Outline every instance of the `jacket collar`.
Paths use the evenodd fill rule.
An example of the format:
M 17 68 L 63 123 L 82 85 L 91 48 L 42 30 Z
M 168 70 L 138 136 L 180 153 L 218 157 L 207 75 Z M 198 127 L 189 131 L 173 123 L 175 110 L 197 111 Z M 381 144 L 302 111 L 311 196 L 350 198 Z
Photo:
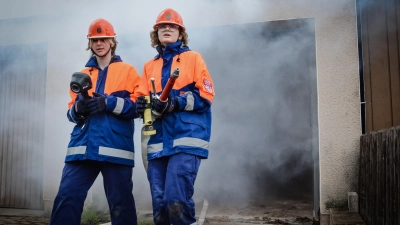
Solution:
M 99 69 L 99 67 L 97 61 L 96 56 L 92 56 L 88 61 L 85 66 L 86 67 L 91 67 Z M 110 64 L 116 62 L 122 62 L 122 60 L 120 56 L 118 55 L 114 55 L 111 60 L 110 63 Z
M 164 47 L 165 46 L 157 46 L 156 49 L 158 53 L 159 54 L 155 56 L 155 59 L 162 58 L 167 59 L 165 58 L 169 58 L 181 53 L 189 50 L 189 47 L 185 45 L 183 45 L 182 41 L 178 40 L 177 42 L 169 44 Z

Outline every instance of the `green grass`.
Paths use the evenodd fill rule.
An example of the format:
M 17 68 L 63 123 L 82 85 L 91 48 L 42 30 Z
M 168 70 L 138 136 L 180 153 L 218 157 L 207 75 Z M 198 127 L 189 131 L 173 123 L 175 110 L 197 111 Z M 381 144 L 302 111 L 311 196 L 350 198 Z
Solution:
M 82 214 L 81 220 L 81 224 L 79 225 L 97 225 L 110 222 L 110 219 L 109 212 L 96 210 L 93 204 L 90 205 L 86 205 Z M 154 225 L 153 221 L 149 220 L 140 220 L 142 221 L 138 221 L 138 225 Z
M 151 221 L 145 220 L 141 221 L 138 221 L 138 225 L 153 225 L 155 224 Z
M 99 211 L 95 210 L 95 208 L 91 205 L 89 205 L 85 207 L 81 218 L 81 225 L 98 225 L 104 223 L 110 222 L 109 212 Z

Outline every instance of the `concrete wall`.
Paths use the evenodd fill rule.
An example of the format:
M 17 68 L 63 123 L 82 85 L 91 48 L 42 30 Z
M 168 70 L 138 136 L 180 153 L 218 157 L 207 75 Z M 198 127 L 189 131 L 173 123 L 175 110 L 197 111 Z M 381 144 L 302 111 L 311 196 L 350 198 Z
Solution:
M 218 25 L 304 18 L 315 18 L 317 79 L 318 87 L 318 121 L 319 129 L 320 197 L 321 213 L 328 213 L 326 206 L 339 204 L 347 199 L 347 191 L 357 191 L 357 180 L 360 126 L 358 63 L 356 17 L 355 0 L 297 0 L 209 1 L 194 2 L 181 0 L 161 1 L 88 1 L 59 1 L 41 0 L 32 5 L 31 1 L 16 0 L 1 3 L 0 12 L 0 20 L 7 19 L 9 26 L 0 33 L 0 45 L 44 42 L 48 42 L 48 66 L 45 133 L 44 198 L 51 201 L 57 192 L 64 157 L 69 135 L 72 125 L 66 121 L 65 116 L 68 99 L 67 93 L 71 72 L 82 69 L 89 54 L 84 52 L 86 45 L 85 37 L 89 23 L 99 17 L 105 17 L 113 23 L 118 34 L 130 33 L 134 30 L 146 39 L 158 13 L 166 7 L 172 7 L 181 13 L 188 28 Z M 148 50 L 141 52 L 145 60 L 151 58 L 154 54 L 148 44 L 142 48 Z M 141 62 L 130 62 L 141 72 Z M 136 131 L 135 140 L 139 139 Z M 140 149 L 138 141 L 135 146 Z M 24 23 L 17 22 L 24 19 Z

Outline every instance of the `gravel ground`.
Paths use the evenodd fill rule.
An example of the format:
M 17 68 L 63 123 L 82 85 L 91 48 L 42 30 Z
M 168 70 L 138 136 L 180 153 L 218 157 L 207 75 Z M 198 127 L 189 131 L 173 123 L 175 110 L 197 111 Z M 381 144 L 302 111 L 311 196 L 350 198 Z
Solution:
M 48 217 L 30 216 L 14 216 L 0 215 L 0 225 L 48 225 L 50 220 L 49 219 Z
M 204 225 L 228 225 L 263 224 L 277 224 L 300 225 L 312 225 L 313 214 L 312 213 L 312 204 L 310 199 L 298 200 L 279 200 L 264 202 L 250 202 L 246 204 L 230 204 L 228 205 L 209 202 L 207 212 L 204 221 Z M 0 225 L 49 225 L 49 217 L 44 216 L 43 212 L 41 211 L 17 210 L 0 208 Z M 199 216 L 203 206 L 203 201 L 196 202 L 196 214 Z M 143 212 L 143 215 L 139 216 L 139 218 L 150 217 L 147 219 L 151 219 L 151 212 Z

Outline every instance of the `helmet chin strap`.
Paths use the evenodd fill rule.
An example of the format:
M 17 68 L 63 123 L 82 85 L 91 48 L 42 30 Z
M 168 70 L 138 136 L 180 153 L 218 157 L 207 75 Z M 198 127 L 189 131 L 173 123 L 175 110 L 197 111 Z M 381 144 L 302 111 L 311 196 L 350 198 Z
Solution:
M 95 53 L 96 52 L 92 49 L 94 48 L 91 48 L 92 53 L 97 56 L 100 57 L 104 57 L 110 52 L 111 48 L 111 45 L 109 49 L 104 55 L 101 56 Z

